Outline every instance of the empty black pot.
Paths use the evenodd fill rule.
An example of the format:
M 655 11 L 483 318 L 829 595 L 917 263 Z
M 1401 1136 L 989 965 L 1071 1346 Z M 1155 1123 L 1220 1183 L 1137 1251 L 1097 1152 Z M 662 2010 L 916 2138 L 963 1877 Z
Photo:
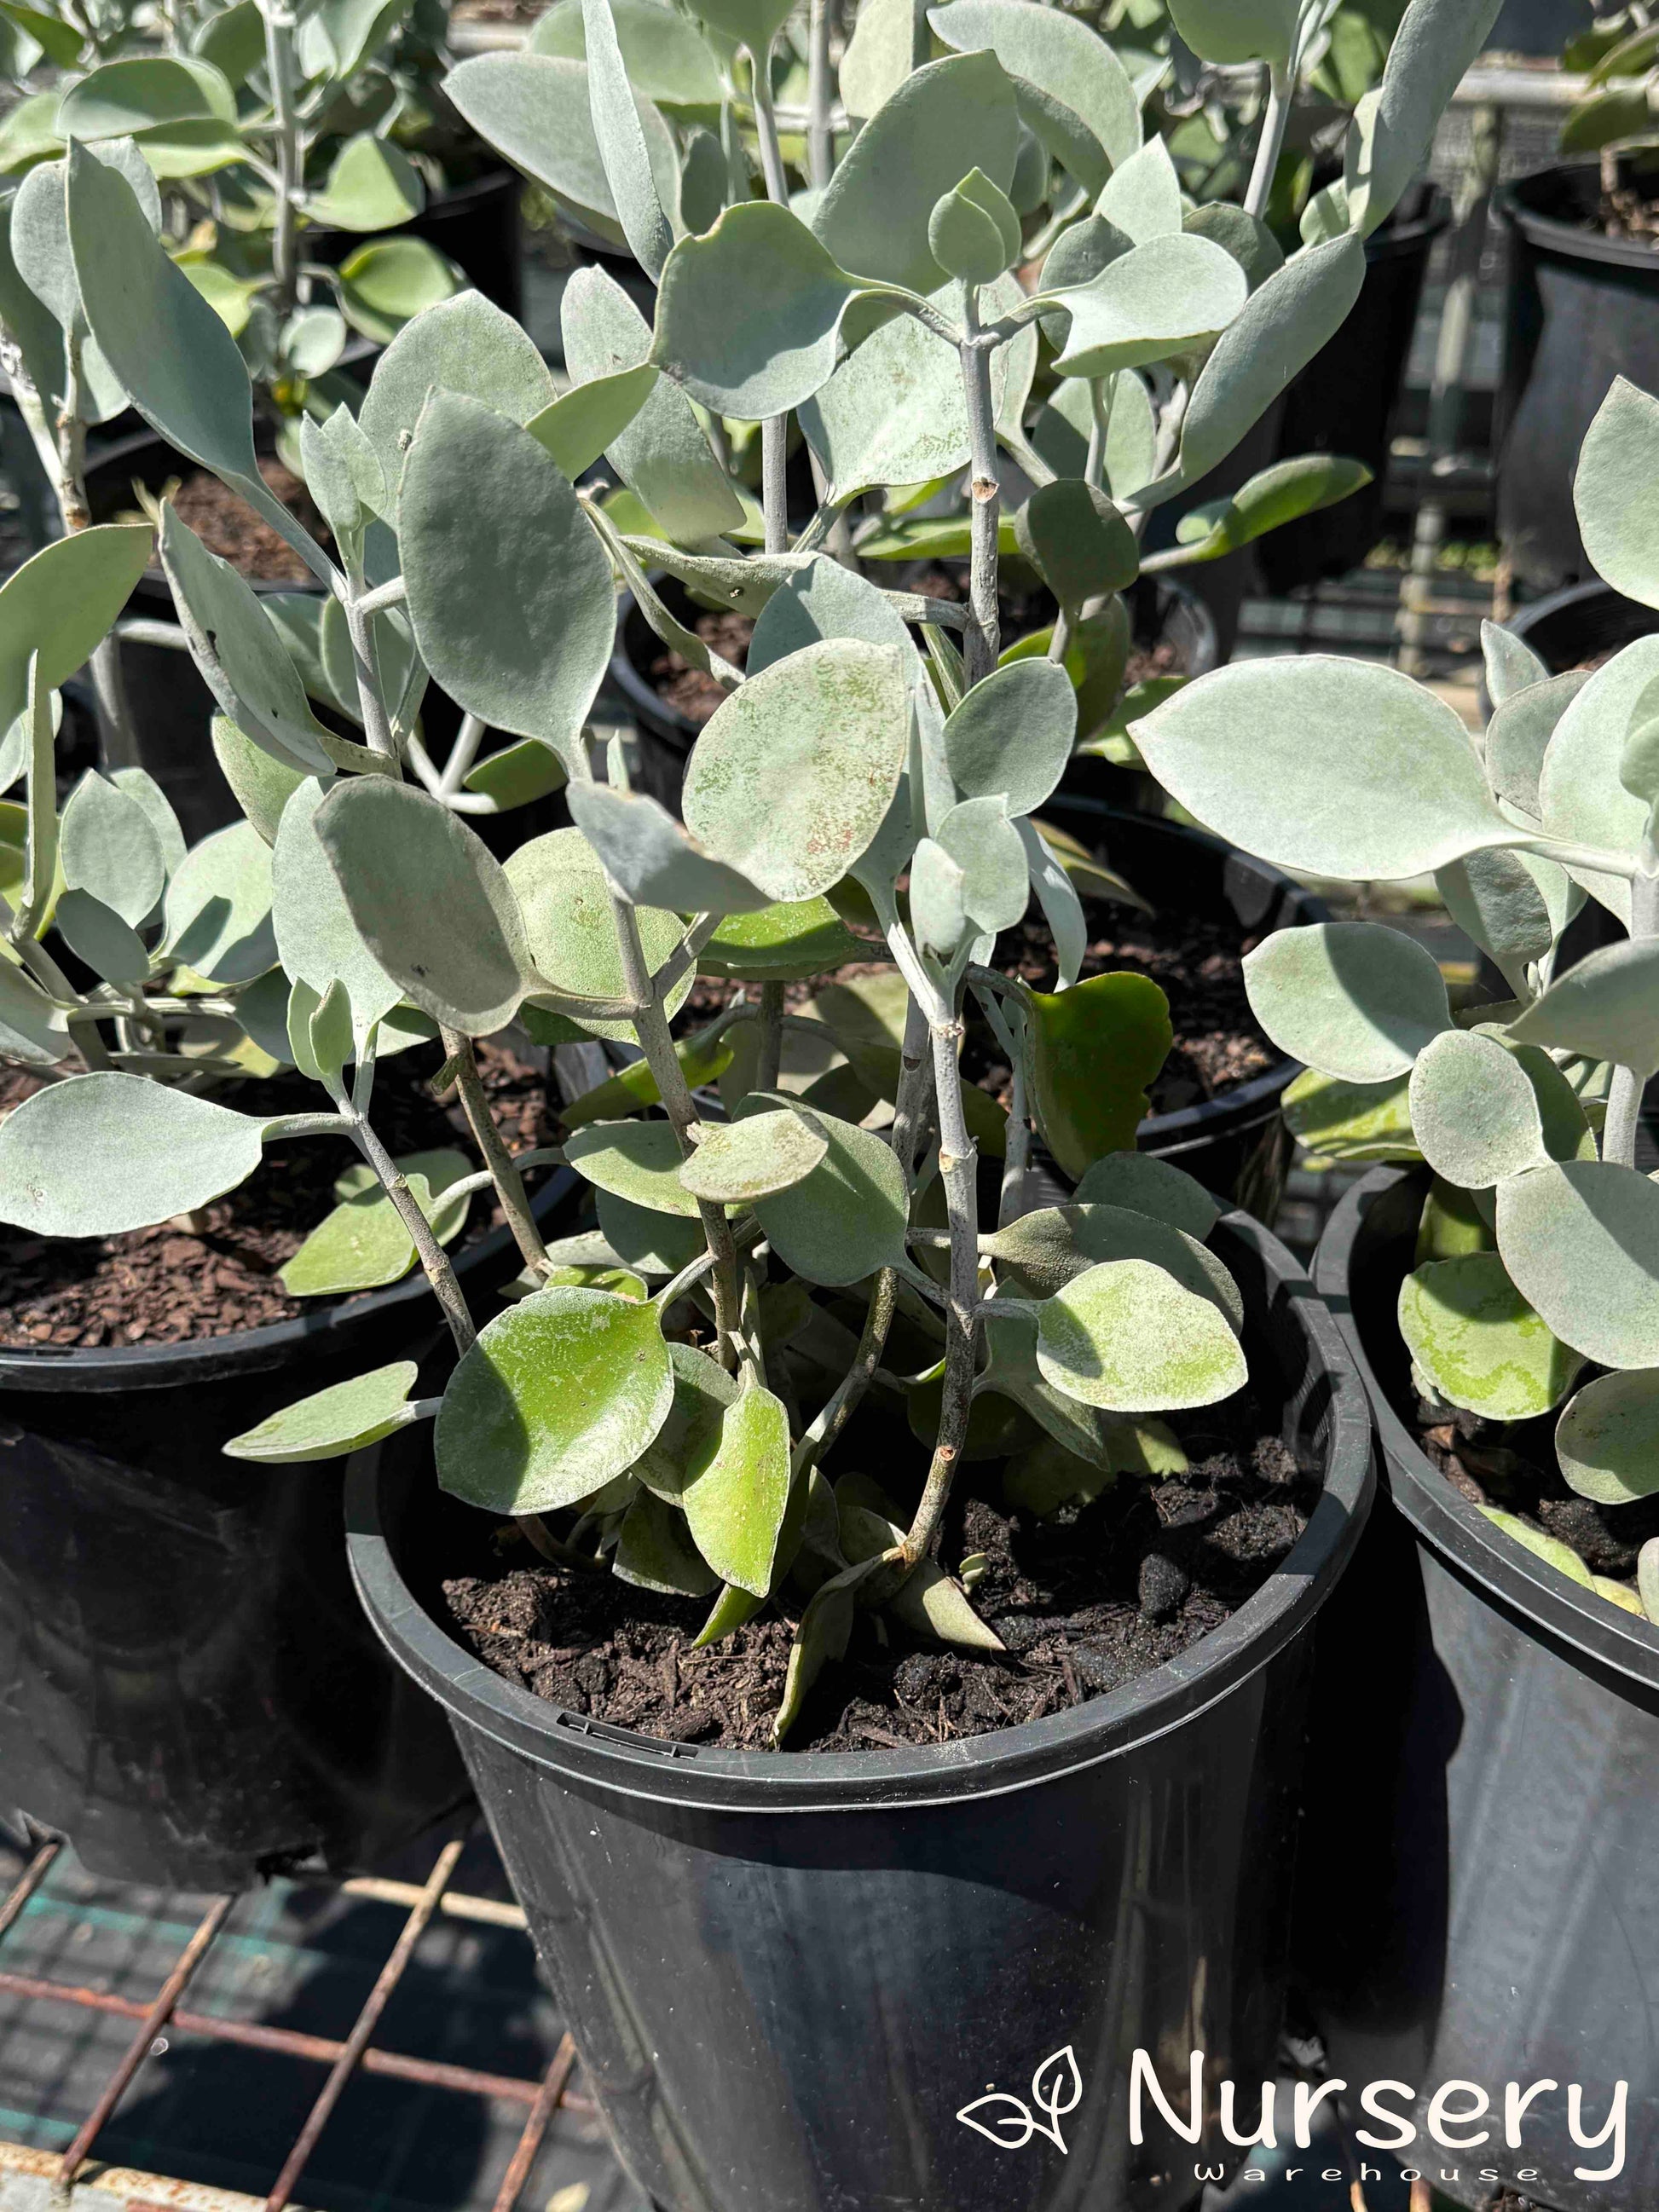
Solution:
M 1499 398 L 1498 530 L 1517 577 L 1540 592 L 1593 574 L 1578 532 L 1571 489 L 1582 443 L 1615 377 L 1622 374 L 1649 392 L 1659 389 L 1659 250 L 1647 241 L 1607 238 L 1595 225 L 1601 190 L 1599 161 L 1549 167 L 1500 191 L 1495 205 L 1510 234 L 1504 361 Z M 1651 191 L 1659 183 L 1659 163 L 1638 154 L 1620 157 L 1620 180 Z
M 222 1456 L 222 1443 L 295 1399 L 391 1360 L 426 1355 L 439 1331 L 434 1299 L 419 1272 L 399 1285 L 274 1325 L 170 1346 L 0 1352 L 0 1460 L 7 1506 L 0 1519 L 0 1802 L 67 1834 L 93 1873 L 180 1890 L 241 1889 L 271 1871 L 318 1860 L 343 1871 L 368 1866 L 466 1796 L 466 1781 L 434 1711 L 386 1660 L 352 1598 L 343 1551 L 342 1468 L 335 1462 L 264 1467 Z M 499 1231 L 457 1255 L 457 1269 L 479 1310 L 518 1265 L 507 1231 Z M 574 1180 L 565 1172 L 538 1197 L 538 1215 L 558 1208 Z
M 1210 2118 L 1197 2147 L 1175 2138 L 1149 2106 L 1146 2143 L 1131 2144 L 1126 2118 L 1132 2053 L 1148 2052 L 1177 2112 L 1187 2111 L 1188 2052 L 1206 2052 L 1206 2079 L 1245 2081 L 1243 2114 L 1273 2066 L 1313 1618 L 1341 1573 L 1367 1510 L 1371 1479 L 1364 1402 L 1340 1336 L 1287 1253 L 1253 1221 L 1231 1214 L 1213 1240 L 1245 1291 L 1248 1349 L 1259 1397 L 1326 1489 L 1309 1528 L 1278 1572 L 1229 1622 L 1158 1672 L 1097 1701 L 1006 1731 L 933 1749 L 836 1755 L 717 1752 L 655 1740 L 567 1714 L 492 1674 L 441 1626 L 442 1510 L 422 1444 L 355 1461 L 347 1494 L 352 1571 L 368 1613 L 395 1656 L 447 1710 L 615 2143 L 638 2185 L 666 2212 L 1035 2212 L 1185 2206 L 1200 2193 L 1194 2166 L 1239 2164 Z M 1052 2059 L 1060 2137 L 1020 2131 L 1037 2070 Z M 994 2087 L 1011 2148 L 997 2148 L 958 2116 Z
M 1365 274 L 1358 302 L 1340 329 L 1289 388 L 1280 422 L 1279 459 L 1327 453 L 1358 459 L 1372 471 L 1373 483 L 1339 504 L 1271 532 L 1255 544 L 1255 554 L 1264 586 L 1275 594 L 1351 571 L 1363 562 L 1381 532 L 1394 416 L 1401 395 L 1431 252 L 1451 220 L 1446 193 L 1423 182 L 1365 243 Z
M 1437 2184 L 1460 2203 L 1484 2206 L 1495 2192 L 1474 2173 L 1492 2167 L 1528 2201 L 1564 2212 L 1648 2212 L 1659 2197 L 1659 2057 L 1652 2028 L 1659 1973 L 1659 1631 L 1571 1583 L 1498 1534 L 1429 1462 L 1396 1408 L 1411 1405 L 1408 1364 L 1393 1316 L 1425 1188 L 1421 1174 L 1377 1169 L 1342 1200 L 1316 1255 L 1315 1282 L 1340 1321 L 1365 1379 L 1382 1445 L 1383 1491 L 1342 1598 L 1322 1620 L 1310 1755 L 1328 1784 L 1309 1800 L 1299 1909 L 1298 1965 L 1335 2074 L 1354 2087 L 1386 2076 L 1418 2093 L 1392 2100 L 1425 2130 L 1429 2097 L 1454 2079 L 1484 2088 L 1499 2115 L 1488 2143 L 1459 2153 L 1437 2152 L 1420 2132 L 1415 2162 L 1430 2172 L 1460 2167 L 1462 2181 Z M 1570 2085 L 1583 2089 L 1583 2133 L 1601 2129 L 1619 2082 L 1628 2083 L 1627 2139 L 1619 2174 L 1589 2179 L 1612 2154 L 1576 2147 L 1568 2127 Z M 1504 2087 L 1550 2083 L 1526 2112 L 1518 2148 L 1502 2141 Z

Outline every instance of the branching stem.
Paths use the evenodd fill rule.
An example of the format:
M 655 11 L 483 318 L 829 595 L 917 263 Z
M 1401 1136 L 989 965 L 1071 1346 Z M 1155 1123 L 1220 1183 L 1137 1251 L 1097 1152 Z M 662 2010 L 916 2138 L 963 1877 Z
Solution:
M 970 622 L 964 634 L 964 665 L 969 689 L 995 668 L 1000 650 L 1000 618 L 998 606 L 998 539 L 1000 495 L 988 349 L 975 342 L 980 330 L 976 286 L 963 284 L 963 337 L 959 354 L 970 434 Z
M 439 1032 L 445 1053 L 454 1066 L 459 1096 L 472 1133 L 496 1192 L 505 1218 L 527 1267 L 538 1272 L 545 1267 L 548 1257 L 519 1168 L 495 1125 L 479 1073 L 473 1039 L 442 1026 Z

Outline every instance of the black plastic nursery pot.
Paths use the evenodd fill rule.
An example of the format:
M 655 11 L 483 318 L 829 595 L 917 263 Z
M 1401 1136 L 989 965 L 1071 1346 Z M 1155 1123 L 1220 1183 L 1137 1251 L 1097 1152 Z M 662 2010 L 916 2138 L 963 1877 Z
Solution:
M 1401 392 L 1431 252 L 1451 222 L 1446 193 L 1422 182 L 1365 244 L 1365 274 L 1358 301 L 1345 324 L 1290 387 L 1281 416 L 1278 457 L 1288 459 L 1309 453 L 1336 453 L 1359 460 L 1371 470 L 1373 483 L 1337 505 L 1267 533 L 1254 548 L 1262 582 L 1274 594 L 1346 573 L 1361 564 L 1381 533 L 1393 421 Z
M 1115 803 L 1119 773 L 1106 763 L 1079 758 L 1039 815 L 1101 853 L 1131 884 L 1155 901 L 1162 895 L 1182 911 L 1234 926 L 1242 943 L 1252 944 L 1279 928 L 1327 921 L 1324 903 L 1279 871 L 1193 826 L 1123 810 Z M 1138 1133 L 1138 1149 L 1170 1159 L 1216 1194 L 1252 1212 L 1272 1218 L 1281 1198 L 1291 1148 L 1281 1114 L 1284 1093 L 1303 1068 L 1297 1061 L 1277 1055 L 1270 1067 L 1212 1098 L 1146 1118 Z
M 1248 1352 L 1265 1411 L 1325 1487 L 1306 1532 L 1276 1573 L 1228 1622 L 1161 1670 L 1098 1700 L 1006 1731 L 928 1749 L 839 1754 L 712 1751 L 657 1740 L 566 1713 L 494 1675 L 441 1626 L 441 1511 L 427 1447 L 386 1449 L 354 1462 L 347 1495 L 351 1569 L 369 1616 L 397 1659 L 447 1711 L 619 2155 L 659 2212 L 1017 2212 L 1187 2206 L 1201 2193 L 1194 2165 L 1237 2166 L 1215 2122 L 1215 2083 L 1238 2081 L 1245 2113 L 1273 2071 L 1315 1616 L 1341 1575 L 1367 1511 L 1372 1479 L 1364 1399 L 1340 1335 L 1288 1254 L 1252 1220 L 1230 1214 L 1213 1241 L 1246 1293 Z M 1174 2110 L 1187 2114 L 1190 2051 L 1205 2053 L 1205 2124 L 1196 2146 L 1175 2136 L 1147 2100 L 1144 2144 L 1130 2141 L 1129 2087 L 1134 2051 L 1149 2054 Z M 993 2110 L 1012 2147 L 996 2148 L 958 2116 L 994 2087 L 1011 2101 Z
M 1659 612 L 1626 597 L 1598 580 L 1571 586 L 1522 605 L 1505 626 L 1532 647 L 1553 675 L 1601 660 L 1638 638 L 1659 631 Z
M 610 669 L 611 680 L 625 703 L 641 739 L 639 786 L 678 813 L 685 763 L 701 727 L 654 688 L 651 672 L 667 652 L 630 593 L 619 595 L 617 640 Z M 1146 580 L 1130 595 L 1135 644 L 1148 647 L 1166 641 L 1174 650 L 1177 672 L 1194 676 L 1206 673 L 1221 663 L 1215 622 L 1205 600 L 1185 582 L 1163 577 Z M 674 617 L 690 625 L 703 610 L 676 580 L 659 574 L 651 580 Z
M 0 1813 L 20 1812 L 70 1837 L 85 1865 L 104 1877 L 189 1890 L 242 1889 L 268 1873 L 318 1860 L 344 1871 L 370 1865 L 466 1797 L 467 1782 L 438 1717 L 369 1635 L 345 1571 L 341 1466 L 330 1462 L 264 1467 L 222 1456 L 222 1443 L 297 1398 L 387 1361 L 426 1354 L 439 1328 L 432 1295 L 419 1273 L 357 1300 L 236 1334 L 168 1346 L 0 1351 L 0 1456 L 7 1508 L 0 1518 Z M 456 1255 L 458 1273 L 476 1294 L 510 1277 L 518 1262 L 502 1230 Z M 538 1213 L 550 1213 L 569 1192 L 568 1173 L 538 1195 Z
M 320 228 L 305 233 L 306 255 L 331 266 L 337 265 L 361 246 L 409 235 L 422 239 L 459 267 L 470 285 L 517 319 L 523 306 L 521 201 L 523 181 L 518 171 L 495 164 L 474 179 L 431 194 L 422 214 L 393 231 L 364 235 Z
M 1659 1630 L 1604 1602 L 1501 1536 L 1428 1461 L 1396 1408 L 1411 1404 L 1407 1363 L 1394 1319 L 1398 1285 L 1412 1264 L 1422 1173 L 1379 1168 L 1346 1195 L 1315 1257 L 1315 1284 L 1338 1317 L 1366 1382 L 1382 1447 L 1382 1492 L 1342 1598 L 1323 1618 L 1310 1759 L 1329 1784 L 1310 1801 L 1299 1905 L 1298 1966 L 1335 2075 L 1357 2090 L 1384 2078 L 1410 2088 L 1389 2099 L 1419 2130 L 1407 2157 L 1455 2202 L 1484 2207 L 1496 2192 L 1478 2171 L 1494 2170 L 1528 2201 L 1561 2212 L 1650 2212 L 1659 2197 L 1659 2058 L 1652 2028 L 1659 1953 Z M 1484 2089 L 1498 2117 L 1483 2147 L 1450 2152 L 1427 2139 L 1427 2105 L 1439 2085 L 1455 2081 Z M 1615 2144 L 1587 2150 L 1572 2140 L 1570 2091 L 1582 2091 L 1581 2136 L 1602 2128 L 1618 2083 L 1629 2085 L 1623 2166 L 1607 2177 Z M 1512 2148 L 1503 2140 L 1505 2087 L 1540 2083 Z
M 1497 196 L 1497 210 L 1510 232 L 1510 255 L 1504 371 L 1499 397 L 1498 531 L 1516 575 L 1540 592 L 1592 574 L 1578 531 L 1571 490 L 1582 442 L 1615 376 L 1625 375 L 1645 391 L 1659 390 L 1659 252 L 1651 243 L 1606 237 L 1596 225 L 1601 186 L 1598 161 L 1552 167 L 1506 187 Z M 1659 166 L 1650 157 L 1620 156 L 1620 181 L 1659 189 Z

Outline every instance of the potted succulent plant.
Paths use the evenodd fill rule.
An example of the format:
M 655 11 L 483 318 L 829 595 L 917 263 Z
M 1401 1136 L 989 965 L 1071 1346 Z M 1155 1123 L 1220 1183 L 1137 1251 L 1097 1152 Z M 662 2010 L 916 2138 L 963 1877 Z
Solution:
M 1517 577 L 1545 592 L 1592 574 L 1573 508 L 1573 471 L 1579 448 L 1610 384 L 1621 374 L 1647 390 L 1659 384 L 1659 258 L 1655 252 L 1656 149 L 1659 145 L 1653 102 L 1659 76 L 1647 9 L 1638 6 L 1610 10 L 1567 42 L 1563 64 L 1588 77 L 1588 88 L 1562 126 L 1561 161 L 1503 188 L 1496 205 L 1510 234 L 1503 380 L 1499 394 L 1498 514 L 1500 534 Z
M 1268 1031 L 1309 1063 L 1288 1108 L 1306 1143 L 1333 1158 L 1386 1162 L 1345 1201 L 1321 1251 L 1317 1278 L 1348 1323 L 1370 1382 L 1395 1509 L 1349 1626 L 1375 1655 L 1363 1725 L 1398 1816 L 1380 1825 L 1364 1879 L 1315 1887 L 1323 1920 L 1314 1978 L 1340 2072 L 1354 2052 L 1413 2081 L 1549 2075 L 1527 2138 L 1539 2195 L 1553 2205 L 1645 2204 L 1659 2173 L 1659 2136 L 1644 2116 L 1621 2166 L 1586 2158 L 1566 2081 L 1599 2082 L 1645 2117 L 1654 2104 L 1640 2028 L 1659 1944 L 1659 1883 L 1648 1847 L 1659 1695 L 1659 1467 L 1650 1442 L 1659 1365 L 1659 1237 L 1653 1182 L 1634 1166 L 1639 1103 L 1655 1066 L 1659 860 L 1651 836 L 1656 641 L 1630 642 L 1597 670 L 1551 676 L 1524 643 L 1491 629 L 1486 656 L 1494 714 L 1478 750 L 1449 708 L 1393 672 L 1338 660 L 1257 664 L 1208 678 L 1137 726 L 1152 770 L 1201 820 L 1284 865 L 1382 880 L 1432 870 L 1449 908 L 1503 975 L 1507 998 L 1452 1006 L 1434 961 L 1403 934 L 1364 922 L 1270 938 L 1248 963 L 1252 999 Z M 1629 599 L 1659 605 L 1647 505 L 1659 468 L 1659 403 L 1620 381 L 1592 424 L 1577 475 L 1578 526 L 1600 575 Z M 1283 816 L 1274 757 L 1290 742 L 1328 795 L 1317 819 Z M 1560 973 L 1561 935 L 1588 896 L 1627 934 Z M 1518 2143 L 1486 2152 L 1514 2185 Z M 1539 1900 L 1516 1929 L 1512 1902 L 1523 1893 Z
M 260 698 L 259 741 L 223 718 L 216 741 L 248 816 L 190 848 L 164 792 L 141 767 L 88 773 L 58 805 L 58 689 L 99 647 L 150 553 L 149 525 L 93 526 L 46 546 L 1 586 L 0 763 L 0 1137 L 13 1164 L 1 1202 L 0 1387 L 11 1510 L 0 1543 L 0 1663 L 9 1687 L 0 1723 L 0 1799 L 70 1833 L 88 1866 L 119 1878 L 219 1888 L 320 1854 L 335 1866 L 368 1864 L 455 1802 L 465 1788 L 443 1732 L 368 1637 L 343 1571 L 339 1489 L 287 1458 L 230 1471 L 218 1449 L 256 1407 L 280 1406 L 307 1379 L 421 1353 L 433 1324 L 404 1282 L 416 1261 L 412 1223 L 434 1250 L 455 1244 L 454 1278 L 489 1293 L 513 1264 L 472 1197 L 464 1114 L 494 1142 L 476 1073 L 458 1064 L 459 1108 L 446 1116 L 409 1068 L 445 1058 L 433 1025 L 388 994 L 371 1039 L 336 1024 L 330 1042 L 359 1062 L 351 1108 L 365 1164 L 353 1170 L 317 1141 L 346 1130 L 335 1101 L 319 1094 L 305 1014 L 329 997 L 333 957 L 299 820 L 279 829 L 289 790 L 374 757 L 314 721 L 292 668 L 282 689 L 262 690 L 218 609 L 228 596 L 273 660 L 282 651 L 257 599 L 168 513 L 163 533 L 185 606 L 222 636 L 225 662 Z M 105 1168 L 76 1193 L 55 1170 L 28 1166 L 29 1129 L 58 1121 L 103 1152 Z M 214 1154 L 225 1133 L 284 1148 L 240 1211 L 215 1204 L 228 1170 Z M 179 1182 L 149 1153 L 148 1132 L 183 1127 Z M 529 1111 L 532 1083 L 503 1084 L 501 1103 Z M 377 1062 L 381 1105 L 366 1118 Z

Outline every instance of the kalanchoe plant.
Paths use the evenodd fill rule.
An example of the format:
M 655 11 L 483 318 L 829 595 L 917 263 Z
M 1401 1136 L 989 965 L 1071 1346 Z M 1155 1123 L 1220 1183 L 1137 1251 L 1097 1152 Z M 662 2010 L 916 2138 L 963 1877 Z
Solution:
M 1310 1066 L 1290 1095 L 1292 1122 L 1310 1148 L 1337 1158 L 1423 1160 L 1431 1170 L 1415 1267 L 1400 1293 L 1400 1323 L 1424 1397 L 1500 1425 L 1561 1410 L 1554 1437 L 1561 1474 L 1573 1491 L 1606 1508 L 1659 1492 L 1659 1190 L 1633 1166 L 1642 1091 L 1659 1065 L 1659 639 L 1639 639 L 1598 670 L 1551 677 L 1523 642 L 1489 624 L 1485 642 L 1493 716 L 1477 745 L 1450 708 L 1407 678 L 1375 665 L 1326 659 L 1251 664 L 1217 672 L 1136 726 L 1139 744 L 1157 777 L 1198 819 L 1261 857 L 1329 878 L 1392 881 L 1432 872 L 1450 914 L 1502 973 L 1509 997 L 1453 1007 L 1436 962 L 1412 939 L 1378 923 L 1344 923 L 1273 936 L 1245 962 L 1252 1006 L 1269 1035 Z M 1627 597 L 1659 607 L 1659 556 L 1649 512 L 1659 467 L 1659 403 L 1620 380 L 1595 421 L 1582 453 L 1575 493 L 1585 546 L 1601 576 Z M 1498 1526 L 1613 1602 L 1659 1621 L 1659 1539 L 1644 1545 L 1637 1589 L 1594 1575 L 1567 1543 L 1495 1508 Z M 1629 939 L 1559 970 L 1561 937 L 1588 896 L 1625 925 Z M 1317 794 L 1317 805 L 1286 805 L 1290 792 Z
M 1577 33 L 1568 42 L 1563 55 L 1563 67 L 1588 77 L 1585 91 L 1571 109 L 1561 131 L 1560 149 L 1565 154 L 1601 154 L 1604 183 L 1609 193 L 1619 191 L 1618 153 L 1659 145 L 1659 29 L 1650 7 L 1638 3 L 1598 15 L 1589 28 Z
M 730 205 L 698 235 L 665 203 L 606 0 L 583 0 L 581 76 L 597 158 L 621 227 L 661 278 L 654 331 L 602 276 L 572 283 L 564 307 L 574 389 L 557 398 L 522 331 L 471 295 L 426 309 L 386 351 L 361 410 L 307 427 L 301 458 L 340 562 L 282 518 L 337 610 L 336 703 L 354 691 L 362 742 L 329 739 L 313 714 L 317 672 L 255 596 L 167 513 L 161 548 L 197 664 L 222 707 L 244 811 L 270 846 L 271 913 L 293 1060 L 329 1093 L 317 1121 L 355 1143 L 399 1213 L 439 1299 L 458 1358 L 441 1401 L 411 1401 L 409 1362 L 301 1401 L 229 1448 L 249 1457 L 325 1458 L 432 1414 L 439 1480 L 565 1562 L 711 1600 L 710 1639 L 774 1604 L 798 1624 L 778 1740 L 860 1607 L 890 1607 L 933 1635 L 991 1643 L 966 1594 L 971 1564 L 940 1558 L 947 1501 L 965 1458 L 1014 1450 L 1010 1493 L 1040 1510 L 1182 1464 L 1161 1413 L 1225 1399 L 1245 1382 L 1239 1291 L 1204 1244 L 1217 1205 L 1191 1180 L 1133 1148 L 1171 1032 L 1163 994 L 1137 975 L 1078 976 L 1087 937 L 1076 892 L 1031 823 L 1066 767 L 1079 714 L 1068 673 L 1042 653 L 999 664 L 998 409 L 1043 317 L 1100 404 L 1103 452 L 1125 368 L 1165 362 L 1170 393 L 1139 507 L 1224 453 L 1342 313 L 1358 276 L 1359 230 L 1308 247 L 1259 283 L 1224 245 L 1184 230 L 1160 152 L 1142 154 L 1134 88 L 1106 46 L 1085 30 L 1090 124 L 1034 82 L 1055 71 L 1048 10 L 982 0 L 994 40 L 900 75 L 810 213 L 787 208 L 763 94 L 757 106 L 771 198 Z M 271 514 L 253 470 L 251 391 L 241 356 L 156 238 L 127 177 L 76 145 L 67 159 L 67 232 L 89 334 L 137 408 L 176 446 Z M 968 607 L 884 590 L 816 548 L 860 471 L 832 477 L 811 532 L 789 544 L 780 462 L 788 422 L 863 368 L 871 384 L 848 436 L 920 387 L 974 478 Z M 119 1146 L 124 1224 L 203 1203 L 253 1170 L 267 1124 L 117 1070 L 54 1083 L 0 1127 L 0 1212 L 92 1234 Z M 479 1148 L 491 1184 L 524 1261 L 511 1309 L 483 1321 L 368 1118 L 381 1025 L 407 1005 L 434 1024 Z M 561 1156 L 595 1194 L 598 1231 L 549 1248 L 478 1090 L 475 1044 L 517 1019 L 533 1034 L 632 1042 L 642 1060 L 568 1114 Z M 728 693 L 690 757 L 680 819 L 629 788 L 623 746 L 595 747 L 587 721 L 612 648 L 617 575 Z M 472 716 L 563 772 L 573 823 L 495 860 L 416 750 L 412 703 L 428 675 Z M 1029 115 L 1151 218 L 1151 232 L 1032 298 L 1005 288 L 1020 236 L 1011 199 Z M 1131 514 L 1081 475 L 1046 484 L 1018 522 L 1073 629 L 1133 571 Z M 927 1447 L 914 1484 L 891 1493 L 823 1464 L 870 1389 L 897 1394 Z M 767 549 L 746 556 L 721 533 L 741 515 L 696 409 L 765 424 Z M 646 559 L 757 621 L 743 675 L 677 625 L 644 579 Z M 1432 118 L 1402 88 L 1356 176 L 1355 222 L 1403 186 Z M 1042 994 L 985 964 L 1036 893 L 1054 937 L 1060 988 Z M 1012 1071 L 1006 1114 L 963 1078 L 959 1054 L 969 1004 L 982 1012 Z M 675 541 L 633 536 L 574 480 L 602 453 Z M 783 987 L 872 954 L 892 969 L 787 1012 Z M 698 972 L 744 987 L 713 1024 L 677 1041 L 672 1026 Z M 1038 1133 L 1075 1197 L 1048 1204 L 1032 1157 Z M 762 12 L 738 27 L 763 68 L 778 24 Z

